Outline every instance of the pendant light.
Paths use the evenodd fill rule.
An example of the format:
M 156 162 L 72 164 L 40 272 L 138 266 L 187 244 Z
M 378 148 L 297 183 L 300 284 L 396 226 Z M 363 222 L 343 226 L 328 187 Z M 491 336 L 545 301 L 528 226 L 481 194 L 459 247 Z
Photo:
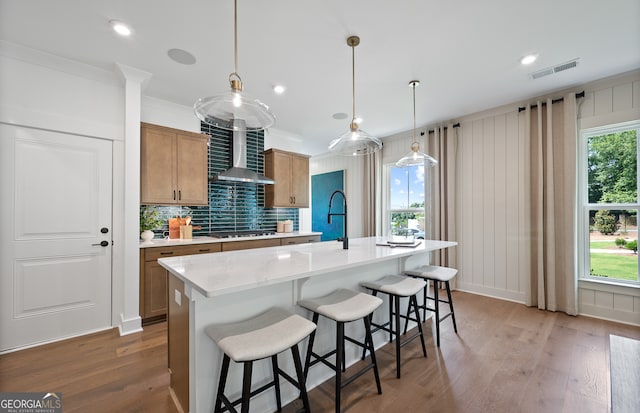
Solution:
M 333 152 L 343 155 L 351 156 L 364 155 L 376 152 L 382 148 L 382 144 L 381 140 L 360 129 L 356 121 L 355 102 L 355 47 L 359 45 L 361 39 L 357 36 L 351 36 L 347 38 L 347 45 L 352 48 L 352 119 L 350 125 L 350 130 L 346 132 L 331 142 L 328 149 Z
M 243 93 L 243 84 L 238 72 L 237 18 L 237 0 L 234 0 L 234 45 L 235 71 L 229 75 L 230 90 L 223 94 L 199 99 L 194 103 L 194 110 L 197 117 L 204 122 L 223 129 L 236 131 L 259 130 L 265 129 L 273 125 L 275 121 L 275 117 L 267 105 L 256 99 L 252 99 Z M 234 122 L 235 119 L 240 119 L 245 122 Z
M 413 142 L 411 146 L 411 152 L 399 160 L 396 164 L 396 166 L 401 167 L 419 165 L 423 165 L 426 167 L 432 167 L 437 165 L 438 161 L 425 153 L 420 151 L 420 145 L 416 139 L 416 120 L 415 97 L 415 88 L 421 83 L 417 80 L 413 80 L 409 82 L 409 86 L 412 87 L 413 93 Z

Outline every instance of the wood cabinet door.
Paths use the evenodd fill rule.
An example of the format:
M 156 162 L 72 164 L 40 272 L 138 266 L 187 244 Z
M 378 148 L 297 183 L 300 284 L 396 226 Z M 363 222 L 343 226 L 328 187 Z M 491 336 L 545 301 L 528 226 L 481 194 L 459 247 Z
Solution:
M 143 319 L 159 316 L 165 316 L 167 312 L 167 283 L 168 271 L 155 261 L 145 262 L 144 277 L 144 283 L 142 288 L 144 288 L 144 310 Z
M 274 152 L 271 153 L 270 168 L 273 176 L 269 176 L 275 180 L 276 184 L 267 186 L 265 191 L 267 207 L 292 207 L 291 182 L 291 166 L 292 162 L 291 155 L 287 153 Z
M 293 155 L 291 162 L 291 195 L 293 199 L 293 206 L 298 207 L 309 207 L 309 160 L 307 157 L 297 156 Z
M 207 139 L 177 134 L 177 188 L 178 192 L 177 197 L 177 203 L 185 205 L 208 205 L 208 178 Z
M 141 128 L 141 157 L 140 161 L 141 167 L 141 204 L 175 204 L 177 201 L 176 182 L 176 159 L 175 155 L 176 147 L 176 135 L 173 133 L 146 127 Z

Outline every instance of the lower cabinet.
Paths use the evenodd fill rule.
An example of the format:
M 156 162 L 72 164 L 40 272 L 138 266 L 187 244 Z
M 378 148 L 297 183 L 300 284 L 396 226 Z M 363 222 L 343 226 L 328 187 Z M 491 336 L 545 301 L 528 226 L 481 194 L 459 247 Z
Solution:
M 160 258 L 175 256 L 201 254 L 221 251 L 221 243 L 208 243 L 206 244 L 196 244 L 181 246 L 144 248 L 140 250 L 140 307 L 139 309 L 143 326 L 153 323 L 166 320 L 167 310 L 168 272 L 156 261 Z

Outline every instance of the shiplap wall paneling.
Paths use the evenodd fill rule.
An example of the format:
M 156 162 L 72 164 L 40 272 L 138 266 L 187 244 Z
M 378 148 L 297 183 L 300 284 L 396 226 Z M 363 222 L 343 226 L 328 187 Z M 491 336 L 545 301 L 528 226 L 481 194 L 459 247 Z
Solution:
M 483 119 L 482 126 L 482 131 L 483 151 L 479 152 L 480 157 L 478 160 L 482 165 L 484 182 L 482 207 L 483 211 L 483 286 L 491 288 L 495 288 L 495 270 L 496 252 L 495 248 L 496 228 L 497 223 L 495 220 L 495 150 L 494 117 Z
M 473 149 L 470 165 L 472 169 L 472 198 L 469 204 L 472 214 L 471 226 L 473 247 L 472 251 L 473 255 L 473 271 L 472 284 L 479 285 L 483 285 L 484 271 L 484 218 L 483 204 L 484 194 L 484 163 L 482 159 L 482 155 L 484 151 L 483 128 L 483 120 L 477 120 L 472 123 L 472 138 L 471 142 Z
M 460 153 L 459 162 L 457 166 L 459 175 L 457 188 L 458 192 L 457 196 L 460 213 L 458 215 L 459 221 L 457 227 L 460 233 L 458 249 L 458 257 L 460 269 L 458 277 L 461 284 L 473 284 L 473 229 L 472 225 L 473 219 L 473 184 L 472 180 L 473 174 L 472 165 L 471 161 L 473 152 L 473 131 L 471 122 L 466 122 L 461 125 L 459 137 L 458 149 Z
M 530 230 L 529 226 L 530 210 L 530 187 L 529 183 L 530 159 L 530 148 L 525 136 L 525 131 L 526 123 L 522 117 L 514 113 L 511 117 L 510 128 L 517 128 L 518 146 L 518 166 L 517 170 L 518 176 L 518 185 L 509 189 L 518 195 L 518 227 L 517 238 L 513 240 L 518 244 L 518 258 L 519 266 L 514 267 L 519 276 L 510 276 L 509 280 L 514 281 L 512 291 L 518 291 L 522 297 L 520 301 L 525 301 L 524 296 L 526 289 L 525 285 L 529 282 L 530 276 Z
M 520 182 L 522 178 L 520 168 L 521 163 L 519 158 L 520 150 L 520 143 L 518 131 L 518 121 L 517 112 L 510 112 L 504 116 L 505 150 L 505 159 L 504 170 L 505 178 L 504 182 L 505 194 L 505 217 L 504 221 L 505 231 L 505 248 L 506 252 L 505 269 L 505 288 L 510 291 L 518 291 L 520 285 L 518 276 L 520 263 L 520 253 L 519 248 L 520 238 L 519 234 L 520 222 L 520 191 L 521 187 Z
M 506 166 L 507 162 L 506 129 L 506 115 L 499 115 L 494 118 L 494 210 L 494 249 L 496 258 L 494 264 L 494 287 L 503 290 L 507 289 L 507 275 L 506 271 L 508 258 L 507 249 L 507 227 L 509 223 L 507 219 L 506 196 L 506 179 L 507 175 Z

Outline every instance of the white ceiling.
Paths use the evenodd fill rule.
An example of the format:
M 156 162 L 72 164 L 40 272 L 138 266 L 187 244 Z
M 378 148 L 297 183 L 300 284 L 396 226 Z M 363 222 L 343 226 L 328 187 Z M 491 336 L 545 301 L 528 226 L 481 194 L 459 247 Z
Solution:
M 275 128 L 303 137 L 311 152 L 322 151 L 331 140 L 347 130 L 350 119 L 335 120 L 331 116 L 339 111 L 351 115 L 351 50 L 345 39 L 351 35 L 359 35 L 362 43 L 355 49 L 356 71 L 356 111 L 364 120 L 361 129 L 380 137 L 411 130 L 413 122 L 410 80 L 417 79 L 422 83 L 416 90 L 417 120 L 418 126 L 441 122 L 489 108 L 523 100 L 612 75 L 640 68 L 640 0 L 539 0 L 535 2 L 512 0 L 238 0 L 239 73 L 243 80 L 246 93 L 270 105 L 277 118 Z M 228 90 L 228 76 L 233 70 L 233 0 L 0 0 L 0 39 L 44 51 L 113 71 L 115 61 L 153 73 L 145 94 L 189 106 L 198 98 Z M 532 81 L 527 74 L 577 58 L 581 59 L 577 68 Z M 166 52 L 174 47 L 187 50 L 197 58 L 197 63 L 186 67 L 169 59 Z M 129 38 L 116 37 L 108 23 L 112 18 L 131 24 L 135 33 Z M 527 68 L 519 64 L 520 57 L 531 52 L 539 54 L 539 60 Z M 272 85 L 282 83 L 288 88 L 283 95 L 274 95 Z

